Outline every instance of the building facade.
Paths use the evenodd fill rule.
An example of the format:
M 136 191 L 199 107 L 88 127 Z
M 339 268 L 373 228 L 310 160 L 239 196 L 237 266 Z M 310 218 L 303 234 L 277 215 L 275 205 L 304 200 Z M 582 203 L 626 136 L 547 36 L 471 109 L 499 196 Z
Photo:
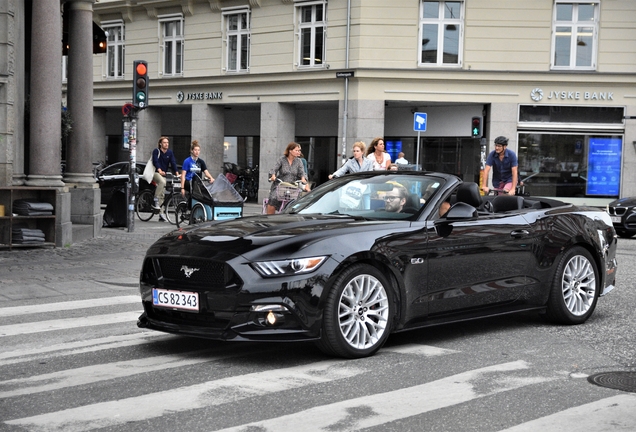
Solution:
M 122 106 L 132 99 L 132 61 L 147 60 L 150 76 L 148 108 L 139 112 L 136 160 L 146 161 L 161 135 L 169 136 L 179 163 L 188 156 L 189 143 L 196 138 L 202 145 L 202 156 L 216 177 L 224 161 L 260 169 L 261 199 L 268 189 L 267 174 L 290 140 L 299 142 L 309 163 L 311 180 L 321 184 L 351 153 L 351 144 L 383 136 L 393 160 L 401 150 L 409 161 L 426 169 L 455 173 L 467 181 L 479 181 L 482 146 L 492 151 L 494 138 L 503 134 L 510 139 L 509 149 L 518 153 L 520 176 L 531 194 L 558 197 L 574 202 L 601 205 L 618 196 L 636 195 L 636 49 L 632 46 L 636 36 L 636 2 L 629 0 L 458 0 L 454 1 L 386 0 L 98 0 L 93 5 L 93 20 L 109 33 L 107 53 L 93 56 L 93 162 L 128 160 L 129 152 L 123 147 Z M 473 118 L 481 119 L 480 131 L 473 136 Z M 426 113 L 426 124 L 416 122 L 416 113 Z

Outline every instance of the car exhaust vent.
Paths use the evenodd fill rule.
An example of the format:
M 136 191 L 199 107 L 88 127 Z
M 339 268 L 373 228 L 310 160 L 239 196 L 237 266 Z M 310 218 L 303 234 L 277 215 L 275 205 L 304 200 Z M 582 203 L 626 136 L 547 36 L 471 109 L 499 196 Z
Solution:
M 636 372 L 626 372 L 617 371 L 613 372 L 605 372 L 592 375 L 587 378 L 590 383 L 603 387 L 630 392 L 636 392 Z

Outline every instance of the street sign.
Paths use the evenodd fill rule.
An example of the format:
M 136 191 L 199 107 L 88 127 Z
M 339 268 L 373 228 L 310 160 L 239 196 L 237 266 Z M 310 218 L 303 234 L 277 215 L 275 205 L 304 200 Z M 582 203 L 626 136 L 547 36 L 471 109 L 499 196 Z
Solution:
M 354 71 L 344 71 L 340 72 L 336 72 L 336 78 L 350 78 L 354 77 Z
M 427 114 L 425 113 L 421 113 L 417 112 L 415 113 L 414 114 L 414 131 L 422 132 L 426 131 L 427 127 Z

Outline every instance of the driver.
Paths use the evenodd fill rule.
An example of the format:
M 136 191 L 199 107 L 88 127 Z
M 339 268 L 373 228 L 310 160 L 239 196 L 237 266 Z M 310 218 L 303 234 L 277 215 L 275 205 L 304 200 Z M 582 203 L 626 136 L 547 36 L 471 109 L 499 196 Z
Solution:
M 408 193 L 406 189 L 402 186 L 394 185 L 392 190 L 386 193 L 383 198 L 385 203 L 385 210 L 389 212 L 402 212 L 407 201 Z

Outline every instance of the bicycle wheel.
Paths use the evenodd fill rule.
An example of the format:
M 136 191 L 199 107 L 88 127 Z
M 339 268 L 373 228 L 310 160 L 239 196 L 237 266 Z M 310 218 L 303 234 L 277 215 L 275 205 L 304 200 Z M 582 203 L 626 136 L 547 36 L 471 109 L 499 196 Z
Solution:
M 136 213 L 141 221 L 147 221 L 151 219 L 154 215 L 154 211 L 152 207 L 154 199 L 154 194 L 152 190 L 146 189 L 141 192 L 137 197 L 136 204 Z
M 173 193 L 170 197 L 165 204 L 165 214 L 167 219 L 169 223 L 175 225 L 177 222 L 176 214 L 175 214 L 178 204 L 183 201 L 183 197 L 177 193 Z
M 190 225 L 194 224 L 204 222 L 207 220 L 206 210 L 203 204 L 201 203 L 197 203 L 193 206 L 192 211 L 190 217 Z
M 176 206 L 175 213 L 175 218 L 176 226 L 179 228 L 183 227 L 187 227 L 190 223 L 190 210 L 188 209 L 188 205 L 186 201 L 182 201 Z

